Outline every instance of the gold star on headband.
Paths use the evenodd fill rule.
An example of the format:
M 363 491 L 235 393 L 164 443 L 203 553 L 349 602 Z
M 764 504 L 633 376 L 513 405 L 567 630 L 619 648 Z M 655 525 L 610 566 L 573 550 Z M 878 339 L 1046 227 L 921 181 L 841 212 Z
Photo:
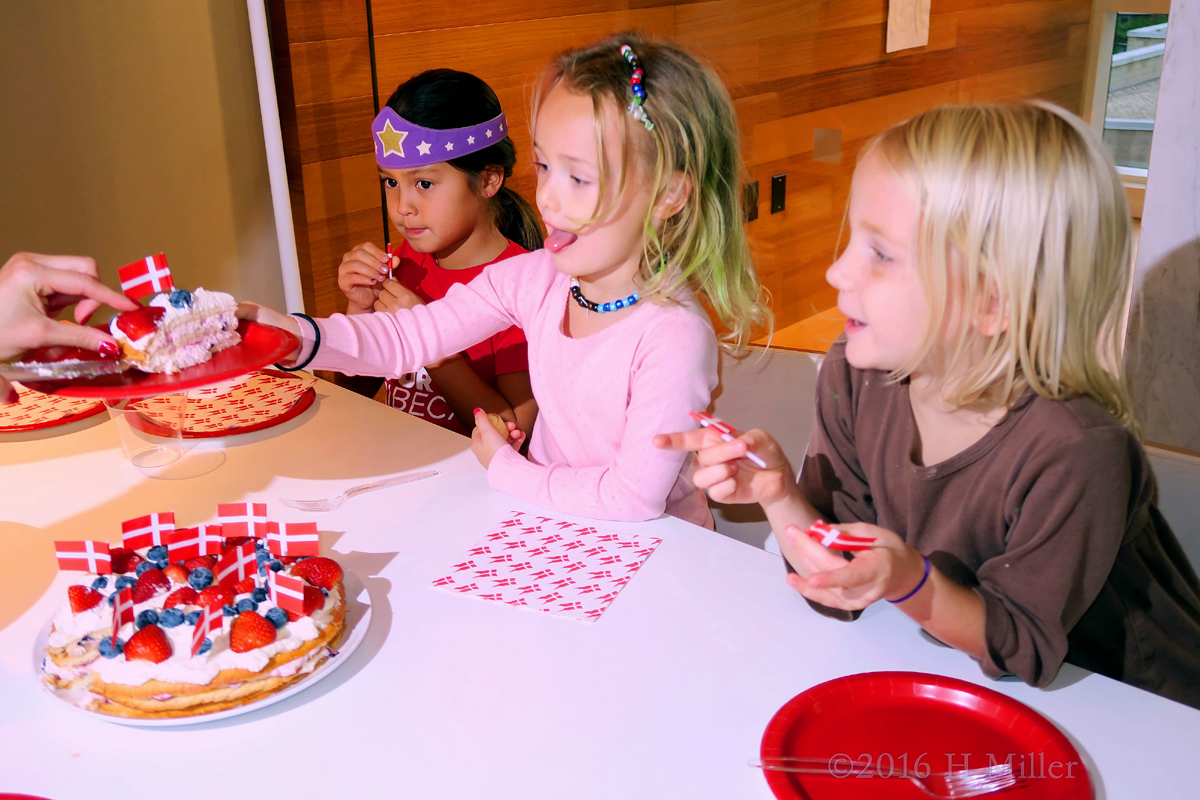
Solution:
M 416 147 L 421 155 L 429 156 L 430 152 L 431 144 L 423 141 Z
M 386 120 L 384 130 L 375 133 L 383 146 L 382 158 L 392 154 L 397 154 L 402 158 L 406 157 L 402 146 L 405 139 L 408 135 L 408 131 L 397 131 L 392 126 L 390 120 Z

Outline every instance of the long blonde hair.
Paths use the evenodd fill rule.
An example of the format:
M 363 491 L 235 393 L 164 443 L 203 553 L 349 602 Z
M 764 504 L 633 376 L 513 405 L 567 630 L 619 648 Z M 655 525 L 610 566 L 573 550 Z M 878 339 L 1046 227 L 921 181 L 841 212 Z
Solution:
M 573 92 L 590 96 L 594 104 L 596 151 L 603 155 L 602 116 L 605 105 L 613 102 L 622 115 L 621 157 L 616 194 L 619 198 L 630 175 L 631 156 L 643 163 L 652 188 L 652 201 L 644 223 L 644 246 L 639 275 L 645 296 L 669 297 L 685 284 L 704 299 L 729 331 L 725 340 L 741 347 L 755 330 L 770 329 L 772 316 L 765 302 L 765 292 L 754 269 L 743 226 L 741 185 L 743 172 L 736 114 L 729 94 L 713 70 L 671 43 L 652 41 L 635 32 L 621 32 L 585 48 L 566 50 L 551 59 L 533 103 L 533 118 L 549 90 L 560 83 Z M 646 112 L 654 124 L 649 132 L 624 112 L 632 97 L 630 86 L 631 69 L 619 50 L 622 44 L 630 44 L 642 65 Z M 693 188 L 682 209 L 655 229 L 653 210 L 673 187 L 678 173 L 690 176 Z M 606 160 L 601 156 L 600 197 L 605 198 L 613 177 L 607 174 Z M 598 204 L 591 221 L 603 216 L 604 210 Z
M 1120 338 L 1130 269 L 1132 226 L 1124 191 L 1110 157 L 1085 123 L 1072 114 L 1047 102 L 1007 105 L 944 106 L 929 111 L 885 131 L 868 144 L 864 152 L 879 148 L 918 203 L 915 261 L 929 300 L 931 318 L 918 352 L 893 377 L 909 376 L 921 364 L 936 363 L 939 375 L 950 376 L 943 387 L 947 400 L 960 407 L 1010 405 L 1026 386 L 1050 400 L 1086 395 L 1100 402 L 1127 428 L 1136 431 L 1131 398 L 1123 370 Z M 1008 326 L 993 336 L 984 337 L 971 327 L 972 311 L 996 303 Z

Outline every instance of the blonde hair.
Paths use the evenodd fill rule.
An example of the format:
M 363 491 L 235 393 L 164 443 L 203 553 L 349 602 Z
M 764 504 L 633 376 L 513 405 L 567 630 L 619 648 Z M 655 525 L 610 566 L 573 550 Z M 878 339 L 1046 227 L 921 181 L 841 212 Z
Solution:
M 534 123 L 541 101 L 557 84 L 593 99 L 597 153 L 603 154 L 602 117 L 606 103 L 613 103 L 623 118 L 620 166 L 615 195 L 620 197 L 630 173 L 631 154 L 645 164 L 652 189 L 650 208 L 644 221 L 644 246 L 639 275 L 645 296 L 669 297 L 685 284 L 705 299 L 729 333 L 722 338 L 740 348 L 755 330 L 771 327 L 771 313 L 765 302 L 765 292 L 754 270 L 744 230 L 741 192 L 742 166 L 736 113 L 727 91 L 713 70 L 671 43 L 650 41 L 635 32 L 622 32 L 584 48 L 568 50 L 556 55 L 548 66 L 533 105 Z M 630 44 L 642 64 L 646 100 L 644 108 L 654 127 L 648 131 L 625 111 L 632 97 L 630 86 L 631 69 L 620 52 L 621 44 Z M 652 212 L 675 185 L 679 172 L 690 177 L 693 187 L 682 209 L 656 228 Z M 604 215 L 600 205 L 612 180 L 601 157 L 600 199 L 590 223 Z
M 1101 403 L 1127 428 L 1137 431 L 1121 358 L 1121 331 L 1130 269 L 1132 226 L 1124 191 L 1111 159 L 1086 124 L 1070 113 L 1046 102 L 1009 105 L 943 106 L 888 129 L 869 143 L 863 153 L 879 149 L 918 203 L 915 261 L 928 297 L 931 318 L 918 353 L 892 377 L 910 376 L 919 364 L 936 364 L 947 400 L 960 407 L 1010 406 L 1027 385 L 1040 396 L 1057 400 L 1086 395 Z M 971 315 L 995 302 L 1008 325 L 994 336 L 984 337 L 972 328 Z

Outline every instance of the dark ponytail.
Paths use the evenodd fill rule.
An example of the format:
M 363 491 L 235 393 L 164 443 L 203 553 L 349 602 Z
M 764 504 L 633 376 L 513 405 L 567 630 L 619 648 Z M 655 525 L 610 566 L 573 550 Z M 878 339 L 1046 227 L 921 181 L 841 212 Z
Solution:
M 502 112 L 499 100 L 489 85 L 475 75 L 448 69 L 433 69 L 419 74 L 401 84 L 387 101 L 387 105 L 406 120 L 420 126 L 437 129 L 466 127 L 488 121 Z M 525 199 L 506 185 L 516 163 L 516 150 L 511 138 L 506 137 L 486 148 L 446 162 L 466 174 L 472 190 L 479 193 L 483 174 L 487 167 L 502 167 L 505 183 L 488 202 L 498 230 L 507 238 L 528 250 L 540 249 L 543 245 L 542 227 L 533 209 Z

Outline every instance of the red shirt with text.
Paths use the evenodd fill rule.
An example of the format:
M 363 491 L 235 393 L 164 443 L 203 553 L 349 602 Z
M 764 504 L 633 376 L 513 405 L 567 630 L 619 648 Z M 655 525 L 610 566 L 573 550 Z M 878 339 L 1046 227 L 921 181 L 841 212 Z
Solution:
M 443 298 L 453 284 L 470 282 L 489 264 L 527 252 L 522 246 L 511 242 L 495 261 L 461 270 L 451 270 L 440 267 L 432 255 L 414 251 L 406 241 L 395 252 L 400 262 L 393 272 L 394 279 L 428 303 Z M 417 372 L 385 380 L 386 404 L 465 436 L 467 432 L 454 415 L 448 403 L 426 370 L 422 368 Z M 465 350 L 461 354 L 483 382 L 495 389 L 497 375 L 528 371 L 527 344 L 522 329 L 513 326 Z

